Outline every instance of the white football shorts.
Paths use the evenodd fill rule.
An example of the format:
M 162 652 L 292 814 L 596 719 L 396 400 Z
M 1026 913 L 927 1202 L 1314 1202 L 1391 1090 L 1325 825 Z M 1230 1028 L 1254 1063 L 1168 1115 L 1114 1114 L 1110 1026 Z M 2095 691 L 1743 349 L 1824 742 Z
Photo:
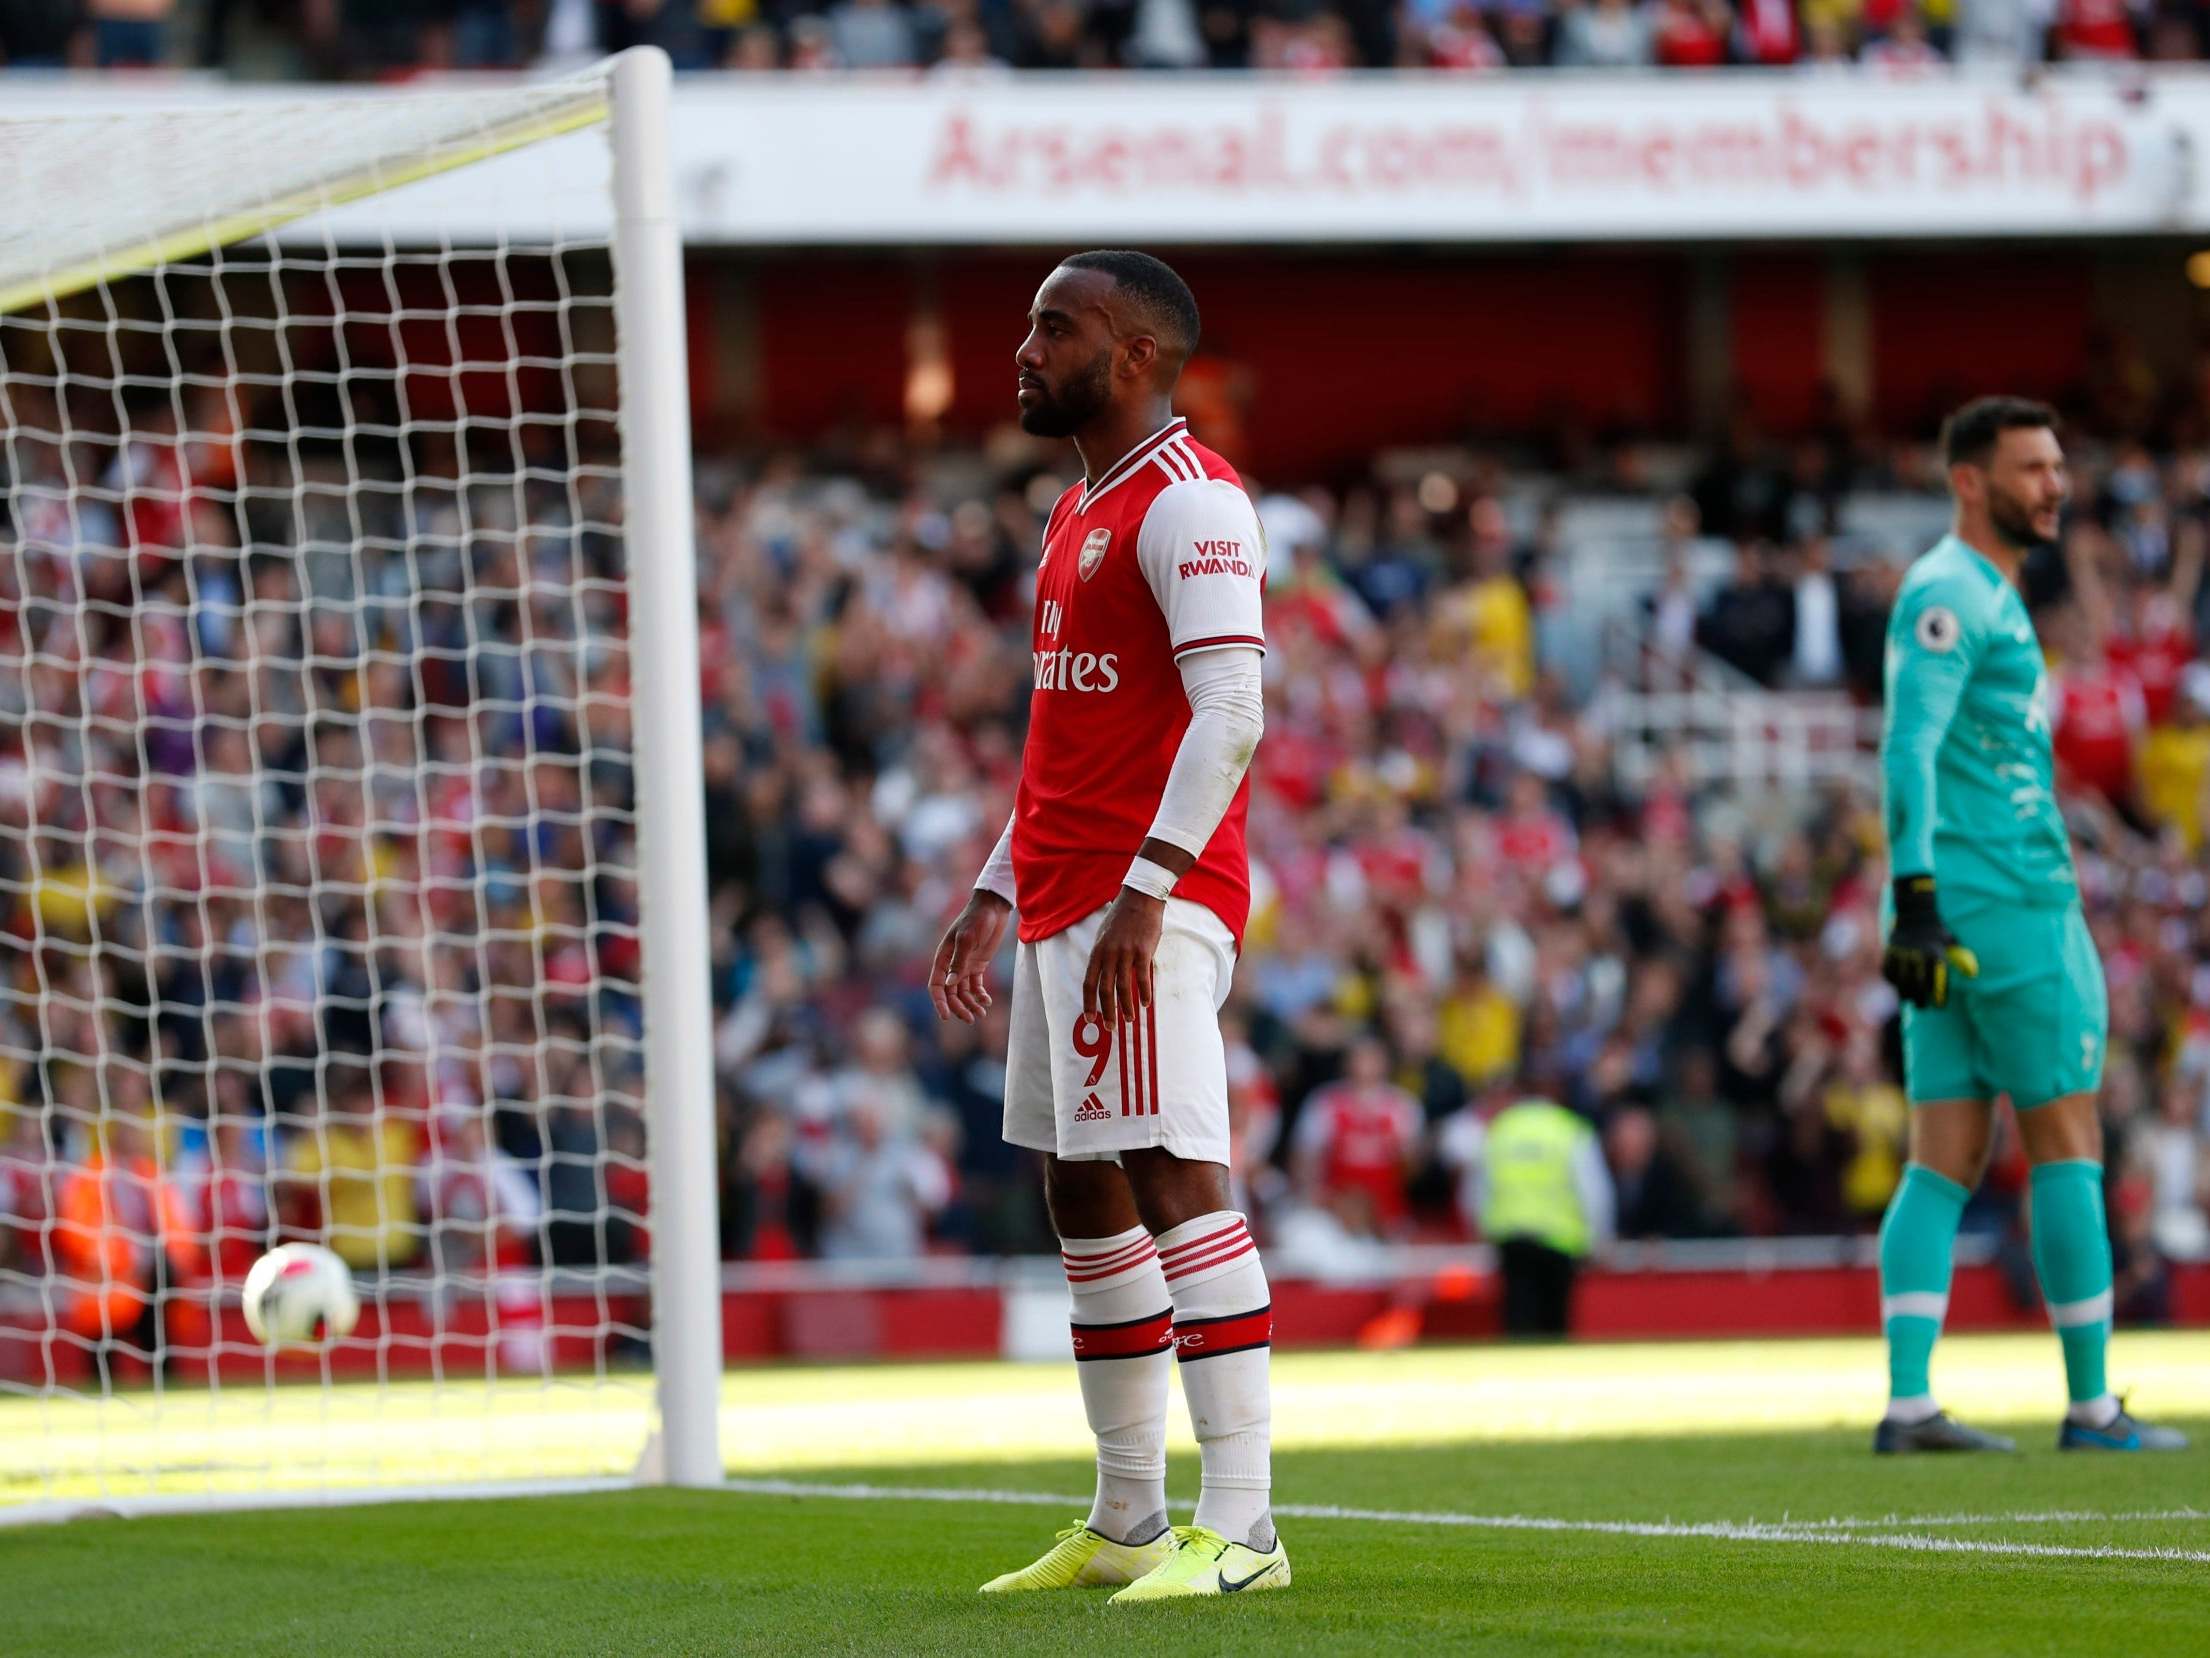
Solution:
M 1155 960 L 1152 1004 L 1112 1030 L 1083 1011 L 1083 986 L 1089 957 L 1107 912 L 1102 908 L 1052 936 L 1016 946 L 1003 1138 L 1071 1160 L 1116 1160 L 1121 1150 L 1158 1146 L 1185 1160 L 1229 1163 L 1227 1076 L 1218 1013 L 1230 990 L 1235 959 L 1234 937 L 1211 909 L 1169 897 Z

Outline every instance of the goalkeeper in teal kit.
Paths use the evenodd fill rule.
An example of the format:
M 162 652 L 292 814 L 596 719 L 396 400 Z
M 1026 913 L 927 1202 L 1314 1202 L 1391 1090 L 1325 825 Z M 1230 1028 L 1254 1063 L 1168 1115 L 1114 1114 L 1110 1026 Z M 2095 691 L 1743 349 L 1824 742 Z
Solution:
M 1972 1429 L 1941 1412 L 1931 1393 L 1928 1367 L 1946 1309 L 1958 1220 L 1989 1159 L 1997 1098 L 2010 1097 L 2029 1162 L 2032 1255 L 2050 1317 L 2061 1343 L 2071 1405 L 2058 1435 L 2062 1449 L 2179 1449 L 2183 1436 L 2133 1419 L 2108 1390 L 2104 1361 L 2112 1320 L 2112 1262 L 2104 1210 L 2098 1097 L 2108 1016 L 2103 977 L 2081 906 L 2066 830 L 2055 798 L 2047 681 L 2040 646 L 2016 582 L 2026 549 L 2055 539 L 2067 481 L 2050 410 L 2015 398 L 1984 398 L 1952 415 L 1941 438 L 1956 510 L 1951 532 L 1909 568 L 1887 628 L 1882 763 L 1893 894 L 1882 972 L 1902 997 L 1906 1089 L 1912 1104 L 1910 1159 L 1880 1231 L 1880 1267 L 1891 1398 L 1875 1439 L 1876 1451 L 2012 1450 L 2011 1441 Z

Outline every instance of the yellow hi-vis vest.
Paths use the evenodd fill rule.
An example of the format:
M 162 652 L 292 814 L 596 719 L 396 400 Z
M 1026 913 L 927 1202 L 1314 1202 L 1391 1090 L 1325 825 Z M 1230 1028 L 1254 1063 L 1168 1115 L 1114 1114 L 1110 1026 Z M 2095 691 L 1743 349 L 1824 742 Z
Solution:
M 1490 1122 L 1484 1152 L 1487 1169 L 1487 1199 L 1482 1219 L 1483 1232 L 1492 1243 L 1523 1237 L 1577 1258 L 1589 1254 L 1592 1232 L 1575 1175 L 1575 1160 L 1595 1131 L 1577 1114 L 1548 1101 L 1530 1098 L 1507 1107 Z

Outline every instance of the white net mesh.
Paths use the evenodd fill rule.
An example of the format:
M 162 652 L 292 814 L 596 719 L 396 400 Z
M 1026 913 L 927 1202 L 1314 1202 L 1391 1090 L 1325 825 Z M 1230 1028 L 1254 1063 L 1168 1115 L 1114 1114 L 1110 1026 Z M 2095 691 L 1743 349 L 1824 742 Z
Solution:
M 603 230 L 520 237 L 475 219 L 433 244 L 360 236 L 379 189 L 602 117 L 603 86 L 0 123 L 0 174 L 18 181 L 0 258 L 0 864 L 0 1500 L 9 1501 L 627 1473 L 648 1424 L 647 1206 L 637 887 L 610 251 Z M 270 1356 L 243 1329 L 237 1289 L 256 1255 L 287 1238 L 326 1242 L 355 1272 L 365 1311 L 356 1332 L 318 1352 Z M 350 199 L 343 231 L 306 215 Z

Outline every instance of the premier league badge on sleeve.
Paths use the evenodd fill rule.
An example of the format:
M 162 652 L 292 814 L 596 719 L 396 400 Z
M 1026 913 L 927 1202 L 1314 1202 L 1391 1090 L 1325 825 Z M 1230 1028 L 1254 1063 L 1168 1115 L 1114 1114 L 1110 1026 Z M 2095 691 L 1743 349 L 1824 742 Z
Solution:
M 1956 613 L 1945 606 L 1933 605 L 1922 612 L 1917 619 L 1915 632 L 1918 643 L 1927 651 L 1945 655 L 1955 649 L 1961 635 L 1961 627 Z
M 1084 581 L 1089 580 L 1104 560 L 1111 538 L 1111 530 L 1099 528 L 1090 532 L 1082 544 L 1078 557 L 1078 576 Z

